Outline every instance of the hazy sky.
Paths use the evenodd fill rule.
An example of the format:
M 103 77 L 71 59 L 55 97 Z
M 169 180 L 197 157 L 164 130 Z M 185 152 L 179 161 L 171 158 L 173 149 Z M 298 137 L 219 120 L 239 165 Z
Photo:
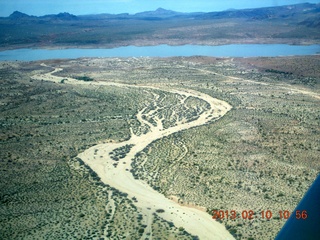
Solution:
M 167 9 L 183 12 L 192 12 L 201 11 L 205 12 L 225 10 L 231 8 L 241 9 L 242 8 L 249 8 L 271 6 L 275 6 L 307 2 L 314 3 L 319 3 L 320 0 L 195 0 L 118 0 L 0 0 L 0 16 L 9 16 L 13 11 L 17 10 L 28 14 L 37 16 L 62 12 L 68 12 L 76 15 L 98 13 L 135 13 L 143 11 L 154 10 L 160 7 Z

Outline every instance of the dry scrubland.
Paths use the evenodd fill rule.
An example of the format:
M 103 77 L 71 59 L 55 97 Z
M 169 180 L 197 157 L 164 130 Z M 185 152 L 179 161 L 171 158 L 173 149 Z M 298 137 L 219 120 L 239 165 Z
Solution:
M 114 87 L 70 87 L 65 84 L 57 84 L 46 81 L 36 81 L 28 77 L 40 72 L 49 72 L 47 67 L 39 67 L 39 63 L 1 63 L 1 130 L 0 135 L 1 141 L 0 220 L 0 239 L 7 239 L 68 239 L 74 238 L 81 239 L 98 239 L 102 236 L 111 239 L 123 239 L 123 235 L 130 239 L 137 239 L 143 234 L 144 224 L 131 199 L 127 199 L 126 195 L 108 186 L 101 184 L 96 174 L 82 164 L 81 160 L 75 158 L 78 153 L 102 140 L 117 141 L 122 141 L 130 136 L 129 124 L 135 128 L 136 120 L 131 118 L 143 105 L 148 98 L 142 92 Z M 160 226 L 167 231 L 168 236 L 182 233 L 176 228 L 166 221 L 154 220 L 155 230 Z
M 258 213 L 262 210 L 271 209 L 275 217 L 268 221 L 260 218 L 253 220 L 222 220 L 226 227 L 237 239 L 273 239 L 285 221 L 276 217 L 279 210 L 293 210 L 319 172 L 320 130 L 319 110 L 320 56 L 308 57 L 223 59 L 199 57 L 158 59 L 154 58 L 106 59 L 83 59 L 59 61 L 45 61 L 47 66 L 64 68 L 55 75 L 77 78 L 81 81 L 104 81 L 193 89 L 226 101 L 234 108 L 218 121 L 171 135 L 154 142 L 136 156 L 132 165 L 134 176 L 146 181 L 154 188 L 168 197 L 176 196 L 181 204 L 193 204 L 210 209 L 233 210 L 252 210 Z M 180 227 L 161 219 L 161 213 L 155 213 L 152 229 L 146 229 L 145 220 L 134 205 L 134 201 L 115 189 L 100 182 L 99 177 L 76 157 L 78 153 L 102 141 L 124 141 L 130 137 L 130 128 L 138 135 L 150 130 L 135 118 L 138 111 L 146 107 L 145 113 L 152 112 L 157 105 L 157 115 L 166 119 L 162 123 L 165 128 L 172 126 L 178 121 L 191 121 L 207 106 L 205 102 L 191 97 L 181 105 L 179 97 L 156 90 L 147 92 L 137 88 L 122 88 L 114 86 L 71 86 L 65 80 L 60 83 L 32 80 L 31 75 L 53 71 L 39 62 L 23 62 L 9 63 L 1 62 L 0 66 L 1 94 L 0 162 L 1 166 L 0 195 L 0 236 L 5 239 L 30 238 L 65 239 L 77 238 L 136 239 L 149 237 L 146 232 L 152 232 L 152 239 L 194 239 Z M 143 114 L 148 122 L 155 125 L 152 115 Z M 160 95 L 155 106 L 154 95 Z M 113 153 L 117 157 L 122 153 Z

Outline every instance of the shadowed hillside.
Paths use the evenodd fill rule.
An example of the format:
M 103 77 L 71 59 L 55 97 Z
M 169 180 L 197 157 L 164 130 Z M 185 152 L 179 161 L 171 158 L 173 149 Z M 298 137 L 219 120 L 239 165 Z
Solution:
M 313 4 L 305 3 L 296 5 L 240 10 L 229 10 L 220 12 L 200 13 L 181 13 L 160 8 L 156 10 L 134 14 L 105 14 L 77 16 L 67 13 L 60 13 L 56 15 L 32 16 L 16 11 L 8 17 L 0 19 L 0 48 L 45 47 L 109 47 L 133 45 L 148 45 L 167 44 L 171 45 L 196 44 L 215 45 L 237 43 L 277 43 L 300 44 L 310 44 L 319 43 L 320 35 L 319 28 L 319 20 L 320 4 Z

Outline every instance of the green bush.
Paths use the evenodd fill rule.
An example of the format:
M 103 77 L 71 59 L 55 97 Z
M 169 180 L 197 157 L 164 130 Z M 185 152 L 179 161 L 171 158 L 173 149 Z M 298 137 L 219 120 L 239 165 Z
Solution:
M 75 78 L 75 79 L 83 81 L 92 81 L 95 79 L 85 76 L 78 76 L 73 78 Z

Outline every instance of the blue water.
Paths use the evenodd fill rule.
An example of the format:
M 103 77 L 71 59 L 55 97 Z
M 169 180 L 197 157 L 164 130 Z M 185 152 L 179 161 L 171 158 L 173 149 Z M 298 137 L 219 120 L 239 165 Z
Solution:
M 11 60 L 18 60 L 25 61 L 51 59 L 64 58 L 96 57 L 161 57 L 184 56 L 202 56 L 225 57 L 256 57 L 260 56 L 267 57 L 301 55 L 311 55 L 320 53 L 320 45 L 311 45 L 307 46 L 278 44 L 230 44 L 232 45 L 210 46 L 194 45 L 172 46 L 167 45 L 147 46 L 140 47 L 130 46 L 108 49 L 55 49 L 51 50 L 45 49 L 23 49 L 0 51 L 0 61 Z

